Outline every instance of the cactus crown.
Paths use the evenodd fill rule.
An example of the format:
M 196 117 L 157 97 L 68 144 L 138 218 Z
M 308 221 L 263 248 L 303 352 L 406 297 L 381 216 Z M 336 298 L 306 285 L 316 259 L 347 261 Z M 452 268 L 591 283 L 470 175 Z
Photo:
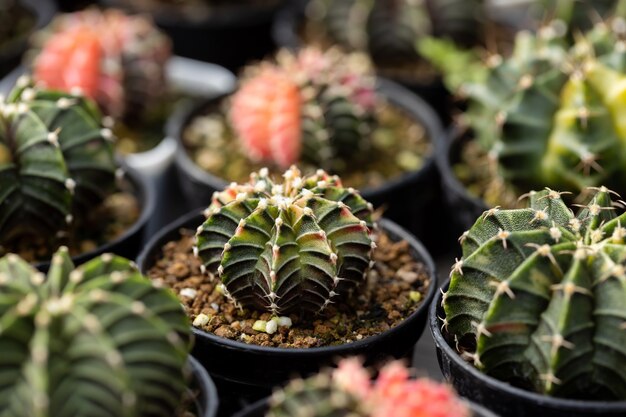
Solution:
M 297 168 L 293 167 L 285 172 L 283 184 L 275 183 L 269 178 L 267 168 L 252 174 L 249 183 L 241 185 L 234 183 L 222 192 L 216 192 L 206 212 L 207 220 L 198 228 L 196 252 L 206 269 L 220 278 L 226 295 L 241 305 L 267 310 L 277 315 L 297 310 L 304 312 L 318 312 L 363 281 L 370 266 L 372 249 L 376 246 L 370 237 L 372 207 L 353 188 L 344 189 L 338 177 L 332 177 L 321 170 L 312 176 L 302 177 Z
M 47 278 L 13 253 L 0 259 L 0 346 L 4 355 L 0 381 L 0 408 L 8 415 L 19 417 L 67 417 L 81 415 L 104 415 L 134 417 L 171 416 L 179 403 L 185 386 L 183 374 L 190 338 L 188 320 L 176 297 L 167 290 L 156 288 L 134 268 L 128 260 L 106 254 L 75 269 L 65 247 L 55 254 Z
M 92 103 L 80 96 L 42 90 L 32 86 L 26 78 L 21 78 L 15 88 L 6 99 L 0 102 L 0 223 L 1 243 L 5 243 L 17 234 L 30 232 L 54 238 L 57 232 L 66 230 L 80 212 L 90 210 L 114 189 L 116 166 L 110 141 L 111 132 L 100 125 L 100 115 Z
M 170 56 L 170 41 L 145 16 L 128 16 L 120 11 L 112 9 L 101 11 L 94 8 L 57 17 L 49 28 L 38 36 L 38 52 L 33 65 L 34 77 L 38 84 L 64 91 L 78 89 L 97 102 L 105 114 L 131 122 L 140 117 L 162 98 L 166 90 L 164 67 Z
M 346 168 L 345 160 L 358 161 L 370 147 L 369 135 L 373 129 L 375 121 L 374 111 L 376 102 L 373 73 L 366 58 L 358 54 L 344 54 L 333 48 L 325 52 L 315 48 L 305 48 L 295 55 L 285 50 L 278 52 L 275 64 L 266 62 L 249 67 L 245 73 L 239 91 L 231 98 L 229 115 L 236 134 L 241 141 L 244 151 L 251 160 L 268 162 L 284 169 L 301 160 L 334 172 L 340 172 Z
M 408 369 L 398 362 L 392 362 L 382 368 L 377 379 L 372 382 L 367 371 L 356 358 L 341 360 L 337 369 L 330 372 L 324 372 L 305 380 L 296 380 L 290 383 L 281 391 L 276 392 L 271 399 L 268 417 L 284 417 L 296 415 L 303 415 L 319 417 L 377 417 L 400 416 L 423 417 L 468 417 L 470 413 L 466 405 L 457 398 L 449 387 L 424 379 L 412 380 Z
M 562 201 L 559 193 L 549 189 L 530 193 L 530 208 L 503 211 L 496 208 L 487 211 L 462 238 L 463 258 L 453 266 L 449 290 L 444 294 L 443 305 L 446 315 L 443 324 L 459 345 L 469 349 L 461 353 L 487 374 L 544 394 L 575 398 L 601 398 L 626 399 L 626 296 L 626 213 L 617 215 L 608 188 L 591 189 L 593 195 L 576 216 Z

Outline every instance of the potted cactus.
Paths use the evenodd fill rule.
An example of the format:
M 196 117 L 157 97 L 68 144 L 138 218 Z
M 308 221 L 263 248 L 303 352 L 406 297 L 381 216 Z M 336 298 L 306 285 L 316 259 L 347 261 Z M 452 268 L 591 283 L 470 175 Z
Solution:
M 4 301 L 0 309 L 0 345 L 4 354 L 3 366 L 0 374 L 4 383 L 0 385 L 0 408 L 16 417 L 47 416 L 105 415 L 128 416 L 183 416 L 184 411 L 191 411 L 195 417 L 214 417 L 217 403 L 214 387 L 203 369 L 193 360 L 186 366 L 190 341 L 188 320 L 175 296 L 168 290 L 157 287 L 139 273 L 130 261 L 107 253 L 75 269 L 66 247 L 61 247 L 54 255 L 47 277 L 16 255 L 10 254 L 0 258 L 0 292 Z M 192 373 L 194 389 L 202 388 L 199 397 L 202 407 L 196 407 L 197 400 L 185 393 L 189 369 Z
M 236 71 L 252 59 L 260 59 L 275 48 L 270 32 L 271 24 L 277 11 L 286 4 L 288 0 L 113 0 L 100 0 L 99 3 L 104 6 L 120 8 L 130 12 L 150 15 L 159 27 L 164 30 L 173 41 L 174 52 L 178 55 L 218 64 L 232 71 Z
M 354 189 L 343 187 L 339 178 L 320 171 L 310 176 L 302 176 L 294 166 L 283 174 L 283 183 L 271 178 L 267 169 L 251 174 L 249 183 L 232 185 L 214 195 L 213 201 L 204 213 L 194 212 L 174 223 L 151 241 L 138 259 L 141 270 L 151 278 L 170 286 L 177 292 L 193 322 L 196 339 L 194 354 L 207 368 L 225 392 L 238 392 L 238 398 L 258 399 L 269 394 L 269 386 L 285 382 L 294 372 L 308 375 L 337 357 L 361 353 L 372 363 L 391 355 L 399 357 L 410 351 L 423 330 L 426 306 L 433 295 L 434 266 L 427 252 L 410 234 L 388 220 L 381 220 L 376 228 L 371 207 Z
M 494 54 L 484 63 L 467 54 L 461 58 L 452 51 L 438 55 L 439 64 L 447 70 L 447 82 L 467 98 L 468 108 L 460 117 L 459 127 L 451 132 L 451 138 L 440 149 L 437 162 L 442 173 L 445 196 L 455 208 L 464 231 L 487 206 L 516 207 L 516 195 L 545 186 L 578 193 L 589 186 L 604 184 L 621 191 L 625 180 L 622 140 L 626 135 L 619 121 L 626 114 L 619 99 L 625 74 L 623 19 L 616 19 L 600 23 L 571 45 L 563 32 L 551 24 L 535 34 L 523 32 L 518 35 L 512 56 L 505 58 Z
M 171 135 L 180 139 L 180 149 L 176 161 L 181 173 L 181 187 L 194 207 L 208 204 L 214 191 L 220 190 L 231 181 L 244 182 L 251 169 L 258 170 L 266 165 L 274 175 L 296 163 L 309 175 L 320 167 L 343 178 L 347 185 L 362 189 L 365 197 L 377 207 L 385 205 L 385 215 L 422 237 L 429 236 L 420 214 L 425 213 L 436 198 L 437 177 L 430 157 L 441 133 L 439 122 L 428 106 L 403 88 L 385 80 L 376 79 L 365 56 L 361 54 L 344 54 L 335 48 L 323 52 L 315 47 L 294 54 L 285 50 L 280 51 L 274 60 L 267 60 L 247 68 L 240 78 L 240 88 L 232 94 L 218 96 L 176 114 L 172 120 Z
M 123 171 L 114 160 L 110 130 L 102 126 L 100 113 L 90 100 L 77 93 L 70 94 L 42 89 L 33 85 L 27 77 L 21 77 L 12 92 L 1 102 L 0 161 L 0 256 L 12 251 L 45 269 L 52 254 L 61 244 L 67 244 L 79 263 L 107 250 L 134 257 L 142 237 L 142 230 L 153 208 L 153 194 L 151 188 L 132 170 Z
M 547 415 L 556 417 L 589 416 L 623 416 L 626 412 L 626 313 L 625 238 L 626 213 L 615 213 L 623 206 L 611 200 L 613 192 L 603 187 L 588 189 L 591 196 L 575 215 L 561 198 L 562 193 L 550 189 L 528 193 L 529 207 L 522 209 L 489 209 L 462 238 L 463 257 L 454 264 L 450 281 L 432 305 L 430 322 L 442 371 L 459 392 L 495 411 L 510 416 Z
M 305 380 L 298 379 L 292 381 L 269 398 L 251 406 L 239 413 L 234 417 L 286 417 L 295 415 L 305 409 L 309 417 L 339 416 L 348 415 L 356 417 L 387 417 L 391 416 L 430 417 L 496 417 L 492 413 L 477 405 L 458 398 L 449 386 L 424 378 L 410 379 L 411 371 L 399 362 L 388 363 L 380 371 L 376 379 L 372 382 L 368 372 L 356 358 L 340 360 L 337 369 L 327 370 Z

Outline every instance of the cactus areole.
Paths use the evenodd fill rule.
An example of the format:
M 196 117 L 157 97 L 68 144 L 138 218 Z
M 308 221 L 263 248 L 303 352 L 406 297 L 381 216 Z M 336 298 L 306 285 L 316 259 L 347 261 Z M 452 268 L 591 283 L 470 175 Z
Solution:
M 626 213 L 616 214 L 618 204 L 611 200 L 611 191 L 602 187 L 592 189 L 590 200 L 574 215 L 561 199 L 561 193 L 549 189 L 529 194 L 530 208 L 510 210 L 490 209 L 461 237 L 463 256 L 452 268 L 450 287 L 443 297 L 445 316 L 442 327 L 454 339 L 461 354 L 488 375 L 543 394 L 569 398 L 603 400 L 626 400 Z
M 295 311 L 315 313 L 345 296 L 364 280 L 371 265 L 371 254 L 376 245 L 370 235 L 372 228 L 372 206 L 353 189 L 343 187 L 338 177 L 329 175 L 321 170 L 314 175 L 302 177 L 298 168 L 292 167 L 284 173 L 284 183 L 278 183 L 270 179 L 266 169 L 252 174 L 249 184 L 232 184 L 223 191 L 215 193 L 211 204 L 206 211 L 207 220 L 198 227 L 196 253 L 200 258 L 206 271 L 220 277 L 224 293 L 239 305 L 268 311 L 274 314 L 282 314 Z

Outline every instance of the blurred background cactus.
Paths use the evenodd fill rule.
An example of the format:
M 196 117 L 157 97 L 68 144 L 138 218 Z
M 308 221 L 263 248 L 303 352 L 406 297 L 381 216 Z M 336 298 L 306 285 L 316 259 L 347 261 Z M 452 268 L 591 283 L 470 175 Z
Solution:
M 4 301 L 0 306 L 0 348 L 4 354 L 0 374 L 0 409 L 14 417 L 62 417 L 106 415 L 137 417 L 171 417 L 179 404 L 186 384 L 183 373 L 190 341 L 189 322 L 179 302 L 169 291 L 155 287 L 134 268 L 128 260 L 106 254 L 75 269 L 65 247 L 61 248 L 53 257 L 52 265 L 47 277 L 13 254 L 0 258 L 0 293 Z
M 532 0 L 528 2 L 529 4 L 529 12 L 535 21 L 548 21 L 553 19 L 557 19 L 563 21 L 567 28 L 568 32 L 574 35 L 579 31 L 590 29 L 594 24 L 606 19 L 613 17 L 617 17 L 626 18 L 626 1 L 622 0 Z
M 198 227 L 196 252 L 208 272 L 220 278 L 225 294 L 239 305 L 268 311 L 276 315 L 295 311 L 316 313 L 343 297 L 364 281 L 371 262 L 371 253 L 376 246 L 369 234 L 373 227 L 371 206 L 353 189 L 343 187 L 338 177 L 332 177 L 321 170 L 313 176 L 303 177 L 297 168 L 293 167 L 285 172 L 283 184 L 271 180 L 266 169 L 252 174 L 249 184 L 233 184 L 221 192 L 215 193 L 211 204 L 206 211 L 207 221 Z
M 626 228 L 626 213 L 617 214 L 608 189 L 602 187 L 589 190 L 593 195 L 575 216 L 562 200 L 561 193 L 549 189 L 529 193 L 530 208 L 510 210 L 489 209 L 461 239 L 464 256 L 452 268 L 450 286 L 443 298 L 445 313 L 443 329 L 453 340 L 462 355 L 485 373 L 518 386 L 544 394 L 577 399 L 626 399 L 626 369 L 623 365 L 626 358 Z
M 92 102 L 82 96 L 44 90 L 32 85 L 27 78 L 22 77 L 8 97 L 0 103 L 0 211 L 0 247 L 11 248 L 10 241 L 26 236 L 45 239 L 47 246 L 57 247 L 59 239 L 66 236 L 70 227 L 80 226 L 82 219 L 115 190 L 116 164 L 113 155 L 111 131 L 102 127 L 100 113 Z
M 285 50 L 278 53 L 275 63 L 263 62 L 248 68 L 241 80 L 241 88 L 233 95 L 229 115 L 234 129 L 243 146 L 244 150 L 252 161 L 260 161 L 286 168 L 300 160 L 333 172 L 340 172 L 345 169 L 347 162 L 356 163 L 366 155 L 371 146 L 368 138 L 374 128 L 376 96 L 372 71 L 366 57 L 354 54 L 344 55 L 334 48 L 324 52 L 315 48 L 307 48 L 295 55 Z
M 382 368 L 376 380 L 371 381 L 368 371 L 364 368 L 357 358 L 343 359 L 335 370 L 323 372 L 305 380 L 293 380 L 282 390 L 275 392 L 270 401 L 270 409 L 266 417 L 285 417 L 297 415 L 305 415 L 313 417 L 379 417 L 400 416 L 423 417 L 468 417 L 472 414 L 466 404 L 456 396 L 450 387 L 425 379 L 410 379 L 410 370 L 398 362 L 391 362 Z

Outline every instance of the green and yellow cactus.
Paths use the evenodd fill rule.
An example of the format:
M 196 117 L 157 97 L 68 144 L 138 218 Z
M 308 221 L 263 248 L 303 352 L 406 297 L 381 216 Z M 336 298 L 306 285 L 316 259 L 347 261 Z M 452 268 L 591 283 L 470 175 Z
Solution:
M 111 131 L 101 126 L 101 116 L 93 104 L 82 96 L 44 90 L 34 86 L 25 78 L 21 78 L 17 85 L 7 98 L 0 102 L 0 245 L 17 235 L 31 233 L 54 240 L 59 232 L 66 232 L 69 226 L 79 220 L 81 213 L 88 211 L 114 190 L 117 166 L 114 160 Z
M 355 189 L 343 187 L 338 177 L 330 176 L 321 170 L 312 176 L 302 177 L 298 169 L 293 167 L 285 172 L 282 185 L 269 178 L 267 168 L 252 174 L 248 184 L 232 184 L 223 191 L 215 193 L 211 204 L 206 211 L 207 220 L 198 228 L 195 252 L 200 258 L 205 270 L 219 277 L 225 294 L 241 306 L 265 310 L 277 315 L 296 311 L 317 313 L 334 301 L 345 296 L 364 280 L 372 262 L 371 254 L 375 244 L 369 234 L 374 226 L 372 219 L 372 206 L 361 197 Z
M 75 269 L 65 247 L 54 255 L 47 277 L 17 256 L 10 254 L 0 259 L 0 348 L 3 357 L 0 372 L 0 408 L 4 415 L 18 417 L 69 417 L 80 416 L 171 417 L 179 404 L 186 384 L 183 371 L 187 358 L 190 340 L 188 319 L 176 297 L 167 290 L 158 288 L 136 270 L 128 260 L 106 254 Z
M 626 213 L 616 214 L 617 204 L 611 200 L 611 191 L 603 187 L 593 189 L 594 194 L 588 203 L 581 207 L 576 217 L 561 199 L 561 193 L 549 189 L 529 193 L 530 203 L 529 208 L 506 210 L 491 208 L 461 237 L 463 257 L 452 267 L 450 287 L 443 295 L 443 328 L 453 339 L 462 355 L 487 374 L 543 394 L 571 398 L 606 399 L 626 400 L 626 234 Z

